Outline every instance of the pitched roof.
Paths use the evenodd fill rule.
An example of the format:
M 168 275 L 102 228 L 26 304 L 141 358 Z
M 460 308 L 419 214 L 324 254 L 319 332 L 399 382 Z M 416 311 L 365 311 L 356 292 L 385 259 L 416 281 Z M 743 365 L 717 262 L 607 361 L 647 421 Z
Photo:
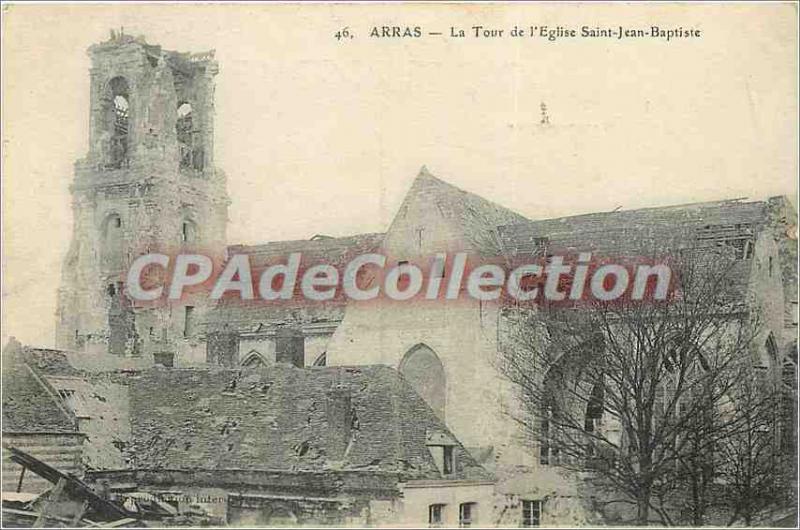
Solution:
M 26 363 L 33 367 L 41 373 L 45 375 L 76 376 L 81 376 L 82 372 L 74 367 L 69 360 L 66 351 L 53 349 L 26 347 L 23 350 L 23 355 Z
M 405 207 L 407 201 L 420 199 L 434 202 L 444 216 L 453 219 L 462 233 L 464 240 L 480 253 L 488 255 L 496 255 L 499 250 L 496 228 L 501 225 L 522 223 L 530 221 L 522 215 L 473 193 L 461 189 L 434 176 L 423 166 L 408 193 L 401 210 Z
M 349 236 L 338 237 L 318 236 L 310 239 L 300 240 L 275 241 L 256 245 L 228 245 L 228 254 L 250 254 L 254 267 L 263 267 L 284 260 L 290 254 L 296 252 L 301 253 L 305 259 L 312 263 L 318 263 L 323 261 L 332 265 L 343 264 L 355 255 L 366 253 L 373 251 L 379 246 L 385 235 L 384 233 L 366 233 Z
M 55 390 L 42 375 L 27 365 L 21 352 L 9 352 L 4 358 L 2 373 L 2 415 L 4 432 L 31 432 L 76 433 L 76 419 L 64 406 Z
M 276 303 L 266 303 L 262 300 L 244 301 L 234 298 L 222 298 L 206 319 L 208 330 L 225 328 L 242 332 L 256 331 L 263 325 L 270 325 L 290 323 L 296 324 L 326 322 L 339 322 L 343 317 L 346 300 L 340 298 L 324 302 L 311 302 L 298 295 L 293 300 Z M 354 256 L 375 251 L 380 246 L 385 234 L 381 233 L 366 233 L 351 236 L 339 237 L 316 236 L 308 240 L 275 241 L 257 245 L 232 245 L 228 247 L 228 255 L 245 254 L 249 255 L 254 280 L 260 276 L 261 271 L 271 264 L 284 263 L 291 253 L 300 253 L 302 257 L 301 266 L 325 263 L 342 269 Z M 296 289 L 301 288 L 298 280 Z
M 530 221 L 499 227 L 499 233 L 504 253 L 510 257 L 529 255 L 537 250 L 539 238 L 548 238 L 548 252 L 553 254 L 572 252 L 590 251 L 612 257 L 651 257 L 687 245 L 687 237 L 691 242 L 703 229 L 711 232 L 719 230 L 730 234 L 755 234 L 767 222 L 767 207 L 765 202 L 747 202 L 731 200 L 621 211 L 594 213 L 560 218 Z
M 405 479 L 441 479 L 440 474 L 426 445 L 427 436 L 437 432 L 452 437 L 444 424 L 396 371 L 384 366 L 309 368 L 301 369 L 278 363 L 266 369 L 155 369 L 148 371 L 132 382 L 131 399 L 132 442 L 129 449 L 136 469 L 263 470 L 318 472 L 331 470 L 389 472 Z M 349 394 L 355 418 L 352 423 L 352 439 L 343 455 L 338 453 L 330 434 L 338 428 L 330 423 L 326 412 L 328 393 L 334 387 Z M 448 477 L 455 479 L 486 479 L 490 478 L 461 445 L 456 445 L 457 473 Z M 152 397 L 157 390 L 159 398 L 157 404 Z

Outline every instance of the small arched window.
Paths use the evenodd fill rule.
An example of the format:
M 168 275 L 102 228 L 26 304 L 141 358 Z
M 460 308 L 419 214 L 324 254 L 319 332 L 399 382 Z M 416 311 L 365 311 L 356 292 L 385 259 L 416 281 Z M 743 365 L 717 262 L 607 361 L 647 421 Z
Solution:
M 123 77 L 115 77 L 109 82 L 105 104 L 106 130 L 109 135 L 109 142 L 106 155 L 106 164 L 112 168 L 119 168 L 128 165 L 129 159 L 130 96 L 128 81 Z

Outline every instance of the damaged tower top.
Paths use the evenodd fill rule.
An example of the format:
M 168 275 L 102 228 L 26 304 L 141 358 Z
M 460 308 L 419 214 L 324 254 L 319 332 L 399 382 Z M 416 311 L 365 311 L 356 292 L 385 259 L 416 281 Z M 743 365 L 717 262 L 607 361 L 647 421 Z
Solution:
M 91 77 L 91 111 L 90 150 L 87 162 L 93 168 L 112 170 L 159 162 L 178 165 L 182 170 L 203 174 L 213 167 L 213 116 L 214 76 L 219 72 L 213 50 L 200 53 L 186 53 L 164 50 L 160 46 L 148 44 L 144 38 L 127 35 L 121 30 L 111 30 L 110 40 L 89 47 L 88 52 L 92 60 Z
M 147 43 L 143 37 L 132 37 L 121 30 L 112 30 L 109 40 L 90 46 L 90 129 L 88 154 L 75 164 L 75 175 L 71 188 L 74 220 L 72 241 L 63 266 L 57 314 L 57 346 L 71 350 L 136 356 L 168 351 L 180 357 L 179 346 L 192 335 L 195 303 L 183 300 L 180 307 L 140 308 L 126 300 L 125 272 L 136 257 L 147 252 L 175 253 L 194 248 L 215 255 L 225 250 L 228 201 L 224 174 L 214 166 L 214 80 L 219 68 L 212 51 L 201 53 L 180 53 Z

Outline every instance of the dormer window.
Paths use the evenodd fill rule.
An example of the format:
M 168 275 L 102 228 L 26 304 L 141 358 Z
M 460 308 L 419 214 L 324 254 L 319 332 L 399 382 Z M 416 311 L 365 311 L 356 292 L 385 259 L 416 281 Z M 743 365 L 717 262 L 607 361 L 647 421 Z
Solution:
M 443 446 L 443 456 L 442 475 L 450 475 L 454 473 L 455 469 L 455 464 L 453 446 Z
M 450 476 L 456 473 L 455 440 L 447 433 L 443 432 L 429 432 L 426 440 L 426 444 L 433 459 L 442 476 Z

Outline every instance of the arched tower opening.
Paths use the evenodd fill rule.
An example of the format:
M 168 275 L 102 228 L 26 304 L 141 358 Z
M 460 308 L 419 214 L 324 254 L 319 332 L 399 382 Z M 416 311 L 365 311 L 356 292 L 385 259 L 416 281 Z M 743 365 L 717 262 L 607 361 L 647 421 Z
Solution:
M 179 104 L 177 109 L 176 130 L 176 135 L 178 143 L 180 159 L 180 168 L 202 171 L 204 167 L 204 151 L 202 145 L 202 139 L 195 120 L 191 103 L 184 101 Z
M 123 76 L 117 76 L 110 80 L 107 87 L 103 102 L 104 115 L 105 119 L 104 128 L 107 138 L 105 149 L 105 166 L 116 170 L 129 165 L 130 130 L 130 89 L 128 81 Z

